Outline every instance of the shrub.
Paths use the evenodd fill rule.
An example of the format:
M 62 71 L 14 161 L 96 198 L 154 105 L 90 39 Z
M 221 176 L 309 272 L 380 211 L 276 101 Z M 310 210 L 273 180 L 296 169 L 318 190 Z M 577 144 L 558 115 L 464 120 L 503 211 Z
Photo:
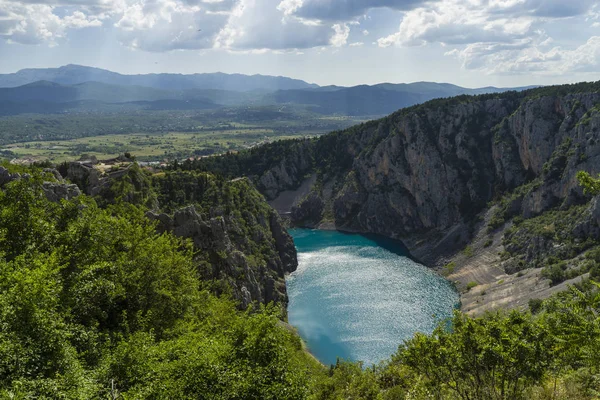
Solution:
M 475 287 L 479 285 L 478 284 L 477 282 L 472 281 L 468 283 L 466 287 L 467 289 L 467 291 L 469 291 Z
M 551 280 L 551 285 L 553 286 L 563 282 L 566 278 L 565 272 L 563 267 L 564 263 L 560 263 L 558 264 L 554 264 L 548 267 L 545 267 L 542 271 L 542 276 L 546 278 Z
M 598 281 L 600 281 L 600 266 L 596 265 L 592 267 L 589 272 L 591 280 L 592 279 Z
M 503 225 L 505 223 L 505 219 L 503 215 L 500 213 L 495 213 L 490 220 L 487 230 L 488 232 L 492 232 Z
M 585 256 L 588 260 L 593 260 L 597 262 L 600 262 L 600 247 L 597 247 L 587 252 Z
M 471 246 L 467 246 L 463 251 L 463 254 L 468 257 L 472 257 L 474 254 L 474 252 Z
M 456 266 L 456 263 L 454 262 L 450 262 L 443 267 L 444 269 L 444 273 L 448 275 L 452 274 L 455 270 Z
M 542 309 L 543 301 L 542 299 L 534 298 L 532 299 L 530 299 L 528 303 L 529 308 L 532 314 L 537 314 Z

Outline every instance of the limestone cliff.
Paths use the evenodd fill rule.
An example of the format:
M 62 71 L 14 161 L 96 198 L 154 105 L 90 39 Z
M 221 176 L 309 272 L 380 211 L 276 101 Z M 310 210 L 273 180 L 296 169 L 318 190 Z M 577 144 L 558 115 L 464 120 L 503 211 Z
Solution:
M 172 232 L 177 236 L 192 239 L 195 248 L 199 251 L 197 258 L 207 268 L 202 271 L 204 279 L 216 279 L 226 281 L 230 286 L 234 298 L 239 299 L 242 308 L 246 308 L 254 301 L 265 303 L 274 302 L 287 304 L 284 275 L 295 270 L 297 266 L 293 241 L 281 225 L 279 218 L 275 213 L 271 213 L 269 220 L 259 217 L 257 222 L 265 233 L 270 231 L 272 238 L 262 237 L 253 240 L 266 242 L 274 248 L 274 253 L 262 263 L 255 258 L 250 249 L 247 242 L 254 239 L 250 238 L 245 242 L 236 239 L 239 222 L 234 217 L 214 214 L 206 217 L 199 214 L 195 206 L 189 206 L 175 212 L 172 216 L 165 214 L 146 213 L 150 218 L 160 221 L 159 230 Z
M 446 273 L 464 289 L 471 278 L 481 284 L 530 268 L 537 279 L 535 285 L 556 285 L 541 268 L 552 266 L 556 256 L 567 280 L 576 264 L 573 260 L 598 243 L 596 213 L 597 207 L 582 192 L 575 175 L 581 169 L 596 175 L 600 170 L 600 83 L 585 83 L 499 94 L 435 100 L 399 111 L 385 118 L 305 141 L 280 142 L 251 152 L 198 162 L 192 166 L 236 176 L 246 174 L 278 209 L 290 209 L 289 217 L 295 225 L 374 233 L 402 240 L 416 258 L 428 265 L 440 268 L 452 260 L 457 260 L 456 271 Z M 476 270 L 487 268 L 486 263 L 498 269 L 493 273 L 460 273 L 461 266 L 470 265 Z M 470 259 L 462 252 L 471 242 L 483 256 Z M 524 224 L 511 224 L 514 217 L 528 222 Z
M 477 214 L 484 210 L 489 202 L 536 178 L 541 183 L 522 196 L 514 206 L 523 217 L 529 218 L 556 207 L 563 208 L 586 201 L 575 179 L 576 171 L 600 172 L 600 96 L 595 85 L 584 87 L 574 86 L 553 90 L 546 88 L 523 92 L 437 100 L 399 111 L 386 118 L 303 142 L 293 141 L 274 164 L 260 163 L 267 167 L 262 171 L 252 171 L 257 187 L 271 200 L 277 200 L 279 193 L 297 188 L 315 171 L 318 176 L 309 194 L 295 199 L 291 214 L 292 221 L 300 225 L 317 226 L 323 222 L 332 222 L 338 229 L 375 233 L 406 240 L 408 246 L 431 263 L 446 250 L 451 251 L 464 245 L 470 235 L 469 228 Z M 439 244 L 448 233 L 454 237 L 437 252 L 421 251 L 416 238 L 426 238 Z
M 194 245 L 198 270 L 204 281 L 212 282 L 211 288 L 218 292 L 231 292 L 232 297 L 237 300 L 242 308 L 246 308 L 253 302 L 265 303 L 273 302 L 287 304 L 285 274 L 294 271 L 297 266 L 296 252 L 292 239 L 286 231 L 278 214 L 266 202 L 263 197 L 247 179 L 226 180 L 206 173 L 167 172 L 153 176 L 134 164 L 124 165 L 104 173 L 93 166 L 79 163 L 69 163 L 61 168 L 68 178 L 79 184 L 86 193 L 95 196 L 100 204 L 110 203 L 119 199 L 136 204 L 143 204 L 150 210 L 146 216 L 158 221 L 158 230 L 171 232 L 177 236 L 191 239 Z

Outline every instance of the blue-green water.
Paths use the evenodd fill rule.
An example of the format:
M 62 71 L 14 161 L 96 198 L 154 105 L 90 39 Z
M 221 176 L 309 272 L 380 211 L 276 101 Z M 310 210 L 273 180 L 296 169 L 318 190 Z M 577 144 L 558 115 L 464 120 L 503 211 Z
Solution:
M 425 267 L 404 256 L 405 252 L 400 247 L 362 236 L 337 232 L 302 229 L 290 230 L 298 251 L 299 268 L 286 279 L 289 298 L 288 313 L 289 322 L 296 327 L 311 351 L 324 364 L 334 364 L 337 357 L 355 361 L 363 361 L 367 366 L 389 358 L 403 341 L 412 337 L 415 332 L 431 333 L 440 320 L 450 317 L 458 302 L 458 295 L 449 282 Z

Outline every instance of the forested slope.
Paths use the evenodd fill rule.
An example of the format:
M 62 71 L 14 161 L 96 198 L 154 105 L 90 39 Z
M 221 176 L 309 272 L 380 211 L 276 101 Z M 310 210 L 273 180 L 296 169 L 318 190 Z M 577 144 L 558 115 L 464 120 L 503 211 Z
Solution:
M 180 204 L 195 203 L 200 216 L 212 196 L 190 185 L 190 176 L 148 177 L 132 165 L 120 176 L 110 178 L 107 185 L 93 197 L 59 189 L 71 187 L 55 171 L 12 167 L 2 175 L 0 198 L 0 394 L 2 398 L 129 399 L 434 399 L 591 399 L 599 396 L 600 300 L 598 289 L 591 281 L 542 303 L 531 304 L 534 313 L 491 314 L 476 320 L 457 312 L 450 331 L 445 323 L 430 336 L 420 334 L 400 347 L 396 355 L 380 365 L 363 369 L 360 364 L 339 362 L 327 370 L 306 353 L 298 336 L 282 322 L 284 311 L 280 306 L 252 307 L 243 313 L 226 293 L 215 291 L 215 280 L 206 278 L 198 257 L 211 266 L 212 262 L 194 242 L 162 231 L 147 207 L 171 194 L 169 187 L 184 187 L 182 194 L 170 204 L 177 210 Z M 220 199 L 230 199 L 231 213 L 244 212 L 244 203 L 236 203 L 237 195 L 220 193 Z M 600 187 L 599 182 L 583 175 L 589 188 Z M 217 186 L 227 187 L 227 182 L 214 177 Z M 174 184 L 173 179 L 183 179 L 183 184 Z
M 130 398 L 302 398 L 306 396 L 310 370 L 319 367 L 302 349 L 300 339 L 278 323 L 284 311 L 281 307 L 257 308 L 251 313 L 238 312 L 234 300 L 211 294 L 212 282 L 200 278 L 197 262 L 208 255 L 193 249 L 192 243 L 168 233 L 158 233 L 154 222 L 145 216 L 143 207 L 120 201 L 100 209 L 92 198 L 83 195 L 58 202 L 49 201 L 42 187 L 42 177 L 35 174 L 4 184 L 0 199 L 0 397 L 5 398 L 63 398 L 67 399 Z
M 183 238 L 191 239 L 195 250 L 195 263 L 203 280 L 211 282 L 216 293 L 230 292 L 234 299 L 239 300 L 241 308 L 246 308 L 254 301 L 265 304 L 272 301 L 286 306 L 287 300 L 284 275 L 295 270 L 297 266 L 296 252 L 292 239 L 283 226 L 280 218 L 247 179 L 228 180 L 209 173 L 181 172 L 171 172 L 151 174 L 139 167 L 136 163 L 124 165 L 104 174 L 92 166 L 74 162 L 58 166 L 61 173 L 76 184 L 87 194 L 95 197 L 102 206 L 122 201 L 147 207 L 147 217 L 158 222 L 157 229 L 161 232 L 168 232 Z

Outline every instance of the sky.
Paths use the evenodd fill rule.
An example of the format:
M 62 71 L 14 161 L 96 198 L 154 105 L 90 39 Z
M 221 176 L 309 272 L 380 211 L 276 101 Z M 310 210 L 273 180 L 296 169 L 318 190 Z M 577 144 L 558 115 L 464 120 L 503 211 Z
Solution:
M 467 87 L 540 85 L 600 80 L 600 0 L 217 0 L 0 0 L 0 73 L 10 73 L 25 68 L 42 68 L 73 64 L 93 66 L 127 74 L 161 72 L 188 73 L 217 72 L 290 76 L 322 85 L 346 85 L 425 81 L 448 82 Z

